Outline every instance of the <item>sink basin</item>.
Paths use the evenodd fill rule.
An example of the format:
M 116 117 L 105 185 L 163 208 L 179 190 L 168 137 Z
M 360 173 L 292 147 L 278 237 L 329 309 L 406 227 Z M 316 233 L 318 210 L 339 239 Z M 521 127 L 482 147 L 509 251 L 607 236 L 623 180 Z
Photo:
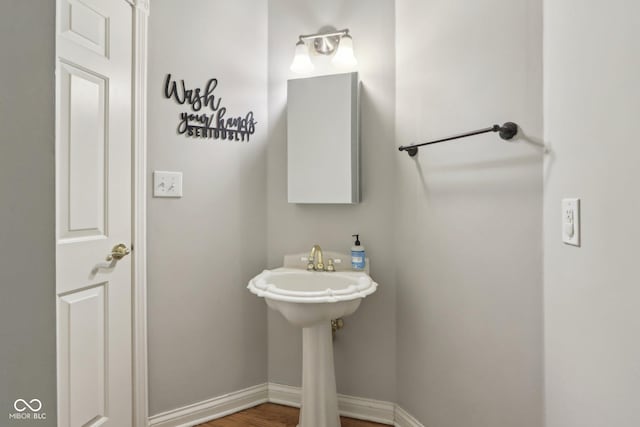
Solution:
M 376 290 L 377 285 L 365 272 L 319 272 L 290 268 L 279 268 L 272 270 L 266 270 L 251 280 L 248 286 L 249 290 L 260 297 L 264 297 L 268 306 L 279 312 L 292 324 L 302 327 L 308 327 L 323 321 L 327 321 L 352 314 L 358 307 L 362 299 Z
M 364 297 L 375 292 L 377 285 L 366 272 L 345 271 L 329 272 L 308 271 L 298 268 L 284 267 L 265 271 L 249 281 L 248 290 L 260 297 L 264 297 L 268 306 L 279 312 L 292 324 L 302 328 L 303 342 L 303 362 L 301 408 L 298 427 L 340 427 L 333 355 L 333 345 L 330 320 L 350 315 L 356 311 Z M 296 259 L 307 259 L 303 256 Z

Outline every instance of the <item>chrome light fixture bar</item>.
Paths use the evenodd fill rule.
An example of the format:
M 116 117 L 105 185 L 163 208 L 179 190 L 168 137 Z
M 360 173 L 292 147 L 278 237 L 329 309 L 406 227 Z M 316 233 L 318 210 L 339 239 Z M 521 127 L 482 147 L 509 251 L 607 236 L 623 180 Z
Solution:
M 294 58 L 290 68 L 293 72 L 300 73 L 306 73 L 310 72 L 314 69 L 314 65 L 309 55 L 309 51 L 312 47 L 317 54 L 327 56 L 334 55 L 330 62 L 338 68 L 353 68 L 358 64 L 353 52 L 353 42 L 348 29 L 339 30 L 335 30 L 331 27 L 324 27 L 327 31 L 304 35 L 300 35 L 296 46 Z
M 316 52 L 323 55 L 330 55 L 334 53 L 338 47 L 342 37 L 349 36 L 349 29 L 344 29 L 342 30 L 324 33 L 317 33 L 306 35 L 300 35 L 299 40 L 303 42 L 313 41 L 313 46 Z

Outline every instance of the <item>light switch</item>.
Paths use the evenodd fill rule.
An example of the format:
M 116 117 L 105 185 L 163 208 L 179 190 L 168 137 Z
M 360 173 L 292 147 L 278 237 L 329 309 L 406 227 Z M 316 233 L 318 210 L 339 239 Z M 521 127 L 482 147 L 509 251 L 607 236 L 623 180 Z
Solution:
M 182 197 L 182 172 L 153 171 L 153 197 L 163 197 L 178 198 Z
M 564 243 L 576 246 L 580 246 L 580 199 L 576 198 L 567 198 L 562 200 L 562 238 Z

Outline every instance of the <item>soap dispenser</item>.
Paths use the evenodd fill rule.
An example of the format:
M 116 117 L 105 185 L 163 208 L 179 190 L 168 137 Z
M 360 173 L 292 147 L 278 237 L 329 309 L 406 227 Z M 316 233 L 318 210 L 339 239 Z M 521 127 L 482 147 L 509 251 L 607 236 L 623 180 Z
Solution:
M 366 259 L 364 246 L 361 245 L 359 238 L 359 234 L 355 234 L 351 236 L 356 238 L 355 242 L 351 249 L 352 267 L 353 270 L 365 270 L 365 261 Z

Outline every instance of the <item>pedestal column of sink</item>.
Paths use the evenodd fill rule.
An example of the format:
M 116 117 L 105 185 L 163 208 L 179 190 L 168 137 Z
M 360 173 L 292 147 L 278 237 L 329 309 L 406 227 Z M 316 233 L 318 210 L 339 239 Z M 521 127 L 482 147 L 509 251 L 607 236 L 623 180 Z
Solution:
M 248 289 L 255 294 L 264 298 L 267 305 L 282 314 L 289 323 L 302 328 L 303 340 L 302 394 L 299 427 L 340 427 L 334 366 L 333 345 L 330 320 L 351 315 L 357 310 L 363 298 L 375 292 L 377 285 L 366 272 L 344 271 L 328 272 L 312 271 L 288 267 L 266 270 L 249 281 Z M 308 259 L 303 255 L 291 257 L 299 261 Z
M 329 321 L 324 321 L 312 326 L 303 328 L 302 400 L 298 427 L 340 427 L 334 365 L 331 325 Z

